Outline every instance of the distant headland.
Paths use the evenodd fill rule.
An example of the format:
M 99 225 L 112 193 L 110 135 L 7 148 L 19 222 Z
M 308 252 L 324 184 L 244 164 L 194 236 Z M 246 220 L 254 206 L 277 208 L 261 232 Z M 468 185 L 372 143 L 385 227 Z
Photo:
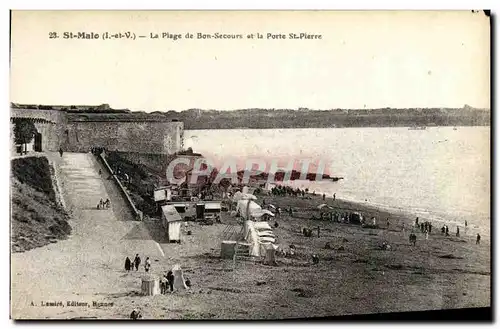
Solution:
M 22 105 L 13 103 L 12 107 L 23 107 L 36 108 L 42 110 L 57 110 L 64 111 L 76 121 L 111 121 L 115 120 L 176 121 L 184 122 L 185 129 L 236 129 L 240 128 L 255 129 L 304 128 L 333 128 L 356 127 L 397 127 L 468 126 L 489 126 L 491 121 L 490 110 L 475 108 L 466 105 L 461 108 L 393 108 L 312 110 L 307 108 L 291 109 L 263 109 L 259 108 L 239 109 L 231 111 L 192 109 L 181 111 L 156 111 L 148 113 L 143 111 L 133 111 L 126 109 L 113 109 L 108 105 L 90 106 L 70 105 L 66 106 L 54 105 Z

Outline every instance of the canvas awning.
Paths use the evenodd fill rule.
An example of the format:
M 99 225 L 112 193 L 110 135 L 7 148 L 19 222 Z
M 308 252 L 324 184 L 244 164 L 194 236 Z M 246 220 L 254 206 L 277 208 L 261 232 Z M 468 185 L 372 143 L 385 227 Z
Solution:
M 257 230 L 257 234 L 260 236 L 273 236 L 273 237 L 275 236 L 273 232 L 274 231 L 268 230 L 263 231 Z
M 260 209 L 262 210 L 256 211 L 253 213 L 252 214 L 253 217 L 255 217 L 259 218 L 265 215 L 268 215 L 272 217 L 276 216 L 270 211 L 265 209 L 264 209 Z
M 252 194 L 244 193 L 237 191 L 233 196 L 233 201 L 237 202 L 241 200 L 257 200 L 257 198 L 256 196 Z
M 255 229 L 260 230 L 272 230 L 271 226 L 266 222 L 256 222 L 254 225 Z
M 221 210 L 221 203 L 219 202 L 212 202 L 210 203 L 205 203 L 205 209 L 208 210 Z
M 271 237 L 259 237 L 260 242 L 263 243 L 272 243 L 276 242 L 275 238 Z

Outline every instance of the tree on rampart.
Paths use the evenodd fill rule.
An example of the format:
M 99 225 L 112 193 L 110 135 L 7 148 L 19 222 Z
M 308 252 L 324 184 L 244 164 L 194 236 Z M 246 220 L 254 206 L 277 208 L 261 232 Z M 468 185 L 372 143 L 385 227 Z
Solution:
M 14 131 L 14 139 L 16 144 L 20 144 L 24 145 L 24 149 L 26 153 L 26 144 L 30 143 L 33 139 L 35 135 L 37 132 L 35 125 L 32 121 L 28 120 L 19 120 L 15 122 Z

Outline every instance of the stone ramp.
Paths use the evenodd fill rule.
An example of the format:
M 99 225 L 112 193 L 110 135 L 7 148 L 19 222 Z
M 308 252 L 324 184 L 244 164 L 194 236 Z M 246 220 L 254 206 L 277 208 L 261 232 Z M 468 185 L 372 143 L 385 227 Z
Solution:
M 64 153 L 62 158 L 55 154 L 48 154 L 49 159 L 54 163 L 65 201 L 70 204 L 72 233 L 69 239 L 21 253 L 13 253 L 11 260 L 11 271 L 12 279 L 11 292 L 12 300 L 11 305 L 13 318 L 64 317 L 65 309 L 56 307 L 40 307 L 41 301 L 92 300 L 94 295 L 107 295 L 124 289 L 123 275 L 125 275 L 124 266 L 125 257 L 133 257 L 137 252 L 143 260 L 148 256 L 161 262 L 164 256 L 158 244 L 149 237 L 143 223 L 116 218 L 115 213 L 128 213 L 129 209 L 112 209 L 124 207 L 124 203 L 116 202 L 110 197 L 103 181 L 107 178 L 99 176 L 97 163 L 92 154 L 74 153 Z M 111 209 L 99 210 L 95 207 L 101 198 L 111 200 Z M 130 232 L 142 231 L 141 239 L 124 239 Z M 79 314 L 86 314 L 84 309 Z M 32 300 L 36 306 L 31 305 Z

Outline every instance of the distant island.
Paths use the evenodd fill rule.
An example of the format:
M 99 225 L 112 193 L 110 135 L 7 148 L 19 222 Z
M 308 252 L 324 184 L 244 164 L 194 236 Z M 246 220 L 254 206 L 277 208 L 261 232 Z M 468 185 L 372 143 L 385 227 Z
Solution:
M 231 129 L 246 128 L 250 129 L 303 128 L 332 128 L 355 127 L 421 127 L 444 126 L 490 126 L 490 109 L 480 109 L 471 107 L 467 105 L 461 108 L 396 108 L 312 110 L 307 108 L 291 109 L 262 109 L 256 108 L 228 111 L 193 109 L 182 111 L 157 111 L 148 113 L 141 111 L 131 111 L 127 109 L 113 109 L 107 104 L 96 106 L 78 106 L 22 105 L 12 103 L 13 107 L 29 108 L 44 110 L 56 110 L 65 111 L 73 120 L 82 121 L 124 121 L 131 120 L 160 121 L 180 121 L 184 122 L 185 129 Z

